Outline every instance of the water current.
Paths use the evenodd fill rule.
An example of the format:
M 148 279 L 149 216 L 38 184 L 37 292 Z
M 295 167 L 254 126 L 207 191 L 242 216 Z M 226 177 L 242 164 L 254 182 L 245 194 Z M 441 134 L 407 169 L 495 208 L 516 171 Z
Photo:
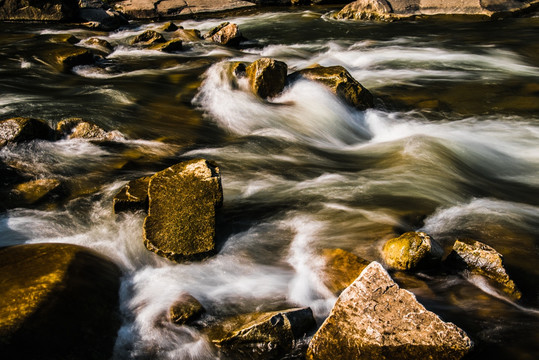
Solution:
M 163 314 L 184 290 L 199 299 L 207 311 L 202 323 L 235 314 L 300 306 L 311 306 L 320 325 L 337 298 L 320 281 L 321 248 L 342 248 L 370 260 L 381 261 L 380 246 L 387 240 L 407 230 L 423 230 L 447 246 L 461 235 L 488 243 L 504 255 L 507 270 L 523 292 L 523 299 L 515 304 L 478 279 L 444 274 L 419 273 L 406 276 L 404 284 L 426 307 L 465 330 L 477 345 L 471 359 L 539 359 L 539 246 L 539 17 L 496 20 L 444 20 L 394 23 L 334 21 L 326 16 L 327 8 L 253 12 L 223 18 L 182 21 L 181 26 L 206 31 L 225 20 L 237 23 L 247 40 L 238 50 L 206 42 L 186 43 L 184 51 L 172 54 L 132 48 L 128 40 L 147 29 L 158 29 L 163 23 L 134 23 L 111 34 L 58 24 L 0 24 L 0 119 L 21 116 L 41 118 L 53 126 L 63 118 L 78 117 L 126 135 L 127 140 L 104 146 L 83 140 L 40 141 L 11 145 L 0 150 L 0 159 L 36 178 L 54 178 L 63 181 L 69 189 L 69 197 L 33 206 L 13 208 L 0 214 L 0 245 L 45 242 L 64 242 L 88 246 L 112 258 L 124 271 L 121 290 L 122 325 L 115 348 L 114 359 L 216 359 L 216 352 L 196 327 L 168 325 Z M 112 197 L 129 180 L 153 173 L 179 161 L 200 157 L 214 160 L 221 167 L 224 203 L 218 228 L 219 254 L 201 262 L 174 264 L 146 250 L 142 242 L 143 213 L 112 214 Z M 343 66 L 375 96 L 376 107 L 363 112 L 350 108 L 322 86 L 306 81 L 296 82 L 274 99 L 264 101 L 231 85 L 226 75 L 226 61 L 253 61 L 263 56 L 287 62 L 290 72 L 315 64 Z M 82 41 L 92 36 L 110 41 L 115 50 L 95 65 L 77 67 L 70 73 L 61 73 L 47 65 L 41 56 L 60 36 L 70 33 Z

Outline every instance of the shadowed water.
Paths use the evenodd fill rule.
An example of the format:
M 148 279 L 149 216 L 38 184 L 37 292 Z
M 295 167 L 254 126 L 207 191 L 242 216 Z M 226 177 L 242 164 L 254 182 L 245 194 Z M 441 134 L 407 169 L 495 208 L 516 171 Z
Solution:
M 319 270 L 324 266 L 319 254 L 322 248 L 343 248 L 367 259 L 380 261 L 382 243 L 406 230 L 423 230 L 444 244 L 447 251 L 456 237 L 471 237 L 491 245 L 504 255 L 507 270 L 524 294 L 520 303 L 513 303 L 479 278 L 424 272 L 412 276 L 416 281 L 404 284 L 427 308 L 463 328 L 477 345 L 471 359 L 535 359 L 539 354 L 538 310 L 539 168 L 539 75 L 538 18 L 477 22 L 406 22 L 388 23 L 332 21 L 319 11 L 256 13 L 226 20 L 237 23 L 248 40 L 243 49 L 230 49 L 207 43 L 185 43 L 185 51 L 173 55 L 130 47 L 129 39 L 147 29 L 158 29 L 161 23 L 139 24 L 109 34 L 76 29 L 67 25 L 1 24 L 0 55 L 0 118 L 20 116 L 43 118 L 53 125 L 65 117 L 82 117 L 109 130 L 118 129 L 130 139 L 116 144 L 98 145 L 83 140 L 37 141 L 4 147 L 0 152 L 0 160 L 36 178 L 60 178 L 70 191 L 67 197 L 25 208 L 14 208 L 0 215 L 0 245 L 34 242 L 70 242 L 90 247 L 112 258 L 124 271 L 121 293 L 123 324 L 116 344 L 115 359 L 215 359 L 218 355 L 198 328 L 168 324 L 165 313 L 181 292 L 189 291 L 208 311 L 198 325 L 209 324 L 227 315 L 310 305 L 320 325 L 337 298 L 323 285 Z M 219 253 L 198 263 L 173 264 L 146 250 L 142 242 L 143 213 L 112 214 L 112 196 L 129 180 L 152 173 L 177 162 L 203 156 L 220 164 L 225 202 L 218 225 Z M 351 109 L 322 86 L 304 80 L 288 85 L 282 94 L 265 102 L 228 78 L 226 61 L 252 61 L 265 55 L 288 63 L 290 72 L 315 64 L 343 66 L 376 96 L 376 108 L 361 112 Z M 70 73 L 59 73 L 46 64 L 43 53 L 62 34 L 72 34 L 81 40 L 96 36 L 110 42 L 116 49 L 94 65 L 77 67 Z M 183 21 L 182 26 L 206 31 L 223 20 Z

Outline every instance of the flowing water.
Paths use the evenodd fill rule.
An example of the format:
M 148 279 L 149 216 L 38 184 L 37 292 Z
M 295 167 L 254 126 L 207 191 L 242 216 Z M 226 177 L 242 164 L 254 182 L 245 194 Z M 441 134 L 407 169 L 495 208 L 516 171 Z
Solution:
M 82 140 L 40 141 L 8 146 L 0 150 L 0 160 L 36 178 L 54 178 L 63 181 L 70 195 L 33 206 L 14 208 L 0 214 L 0 245 L 42 242 L 67 242 L 90 247 L 116 260 L 124 272 L 121 290 L 122 325 L 115 348 L 115 359 L 215 359 L 218 355 L 197 327 L 176 327 L 166 322 L 164 313 L 183 290 L 197 297 L 208 311 L 201 323 L 208 323 L 233 314 L 310 305 L 320 325 L 337 298 L 321 283 L 321 248 L 343 248 L 370 260 L 381 261 L 380 247 L 388 239 L 408 230 L 424 230 L 447 247 L 458 236 L 472 237 L 494 247 L 505 256 L 505 266 L 523 293 L 523 299 L 514 304 L 479 278 L 438 273 L 394 274 L 427 308 L 464 329 L 477 344 L 472 359 L 538 359 L 539 250 L 539 17 L 496 21 L 354 22 L 333 21 L 324 15 L 328 9 L 316 8 L 310 10 L 254 12 L 225 19 L 238 24 L 249 41 L 239 50 L 202 42 L 185 44 L 185 51 L 173 55 L 132 48 L 128 40 L 147 29 L 159 29 L 160 23 L 138 24 L 110 33 L 83 30 L 69 25 L 0 23 L 0 118 L 27 116 L 45 119 L 53 126 L 63 118 L 81 117 L 106 129 L 121 131 L 129 140 L 101 145 Z M 129 180 L 152 173 L 180 161 L 202 156 L 220 165 L 225 200 L 218 226 L 219 254 L 202 262 L 174 264 L 146 250 L 142 242 L 143 213 L 112 214 L 112 197 Z M 288 64 L 289 72 L 315 64 L 343 66 L 376 96 L 376 108 L 361 112 L 348 107 L 324 88 L 304 80 L 293 84 L 272 101 L 263 101 L 231 84 L 225 61 L 249 61 L 271 56 Z M 64 34 L 72 34 L 82 41 L 92 36 L 108 40 L 116 49 L 93 66 L 79 66 L 69 73 L 61 73 L 47 65 L 42 56 Z M 224 19 L 182 21 L 182 26 L 207 31 Z

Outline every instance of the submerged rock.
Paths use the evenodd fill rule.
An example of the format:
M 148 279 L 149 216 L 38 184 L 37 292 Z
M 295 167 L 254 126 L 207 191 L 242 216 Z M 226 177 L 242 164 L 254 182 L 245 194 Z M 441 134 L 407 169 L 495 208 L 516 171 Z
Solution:
M 197 319 L 201 315 L 205 312 L 205 310 L 198 300 L 191 295 L 187 293 L 182 293 L 179 297 L 170 307 L 168 316 L 171 322 L 177 325 L 183 325 Z
M 443 254 L 443 250 L 440 245 L 435 242 L 429 235 L 423 232 L 408 232 L 396 238 L 388 240 L 384 245 L 382 251 L 383 258 L 386 264 L 392 268 L 399 270 L 410 270 L 415 268 L 430 261 L 436 260 L 440 260 Z
M 165 38 L 159 33 L 155 31 L 151 30 L 147 30 L 133 38 L 133 39 L 130 44 L 136 44 L 151 45 L 166 42 Z
M 431 359 L 450 360 L 462 358 L 472 347 L 472 342 L 463 330 L 451 323 L 444 322 L 435 314 L 425 309 L 410 292 L 399 287 L 379 263 L 373 262 L 363 270 L 361 274 L 339 297 L 329 316 L 310 342 L 307 354 L 308 360 L 347 359 Z
M 286 83 L 287 71 L 287 65 L 283 62 L 277 61 L 270 58 L 262 58 L 255 61 L 246 67 L 245 71 L 249 81 L 252 91 L 263 99 L 275 96 L 283 90 Z M 233 71 L 236 72 L 237 69 Z
M 322 269 L 322 274 L 324 285 L 331 291 L 337 295 L 350 285 L 360 275 L 363 270 L 369 263 L 368 261 L 363 259 L 356 255 L 342 249 L 324 249 L 321 254 L 324 262 L 324 266 Z
M 171 40 L 160 44 L 156 44 L 150 47 L 151 49 L 158 50 L 165 52 L 172 52 L 181 51 L 182 49 L 182 40 L 180 39 L 173 39 Z
M 113 198 L 113 208 L 115 213 L 126 211 L 148 210 L 148 187 L 150 179 L 149 176 L 133 180 L 124 186 Z
M 74 20 L 76 19 L 78 7 L 77 0 L 25 0 L 21 1 L 11 0 L 5 0 L 0 2 L 0 20 L 18 21 L 22 20 L 27 21 L 63 21 Z
M 204 257 L 212 253 L 215 248 L 215 225 L 216 209 L 222 205 L 222 189 L 219 168 L 214 164 L 202 159 L 196 159 L 174 165 L 153 175 L 150 180 L 148 191 L 149 202 L 148 215 L 144 221 L 143 230 L 144 243 L 148 249 L 155 252 L 159 255 L 175 261 L 190 260 Z
M 114 263 L 89 249 L 74 245 L 49 243 L 14 246 L 0 249 L 0 353 L 7 359 L 110 359 L 120 323 L 119 314 L 119 299 L 120 271 Z
M 291 74 L 290 79 L 295 80 L 302 78 L 320 83 L 326 87 L 348 104 L 360 110 L 364 110 L 374 106 L 373 98 L 372 94 L 355 79 L 350 74 L 343 66 L 331 66 L 329 67 L 317 66 L 309 68 L 303 69 Z
M 33 204 L 47 197 L 56 190 L 60 187 L 61 183 L 58 179 L 38 179 L 16 185 L 12 192 L 15 198 L 13 201 L 17 204 Z
M 114 49 L 112 45 L 107 41 L 103 39 L 93 37 L 84 41 L 85 44 L 89 46 L 95 47 L 100 50 L 106 53 L 111 53 Z
M 209 31 L 204 37 L 205 38 L 217 43 L 228 46 L 237 46 L 244 39 L 237 25 L 233 23 L 225 22 Z
M 474 274 L 485 276 L 500 288 L 504 292 L 512 298 L 516 300 L 520 299 L 522 295 L 507 273 L 503 265 L 503 255 L 498 252 L 493 248 L 481 242 L 468 239 L 456 240 L 453 246 L 453 250 L 446 259 L 446 263 L 453 264 L 458 268 L 468 270 Z
M 112 141 L 123 140 L 126 138 L 118 131 L 114 131 L 108 132 L 101 128 L 95 124 L 84 121 L 80 118 L 71 118 L 69 119 L 61 120 L 57 125 L 56 131 L 59 137 L 64 137 L 70 139 L 84 139 L 96 141 Z
M 21 117 L 17 117 L 0 121 L 0 148 L 10 143 L 15 143 L 34 140 L 36 139 L 49 140 L 53 138 L 53 131 L 45 121 L 38 119 Z
M 88 49 L 72 46 L 67 47 L 60 47 L 52 50 L 45 54 L 45 57 L 48 63 L 54 67 L 59 71 L 66 72 L 70 71 L 73 67 L 83 65 L 88 65 L 94 63 L 94 56 Z
M 183 41 L 190 42 L 199 41 L 203 39 L 199 30 L 195 29 L 182 29 L 184 28 L 176 30 L 173 35 L 174 37 Z
M 209 330 L 208 335 L 212 342 L 219 347 L 222 356 L 226 359 L 280 359 L 292 350 L 295 340 L 302 338 L 317 326 L 310 308 L 296 308 L 287 310 L 239 316 L 228 320 Z

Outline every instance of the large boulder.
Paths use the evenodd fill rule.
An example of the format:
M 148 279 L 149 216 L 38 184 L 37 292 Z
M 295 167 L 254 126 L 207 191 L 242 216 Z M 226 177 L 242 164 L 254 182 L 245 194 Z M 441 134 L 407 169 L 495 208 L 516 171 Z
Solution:
M 497 17 L 509 14 L 520 14 L 535 11 L 539 6 L 539 0 L 511 0 L 507 1 L 497 0 L 448 0 L 444 1 L 436 0 L 358 0 L 347 5 L 333 16 L 338 19 L 350 19 L 355 20 L 370 19 L 395 20 L 437 15 L 468 15 L 490 17 Z
M 268 58 L 262 58 L 255 61 L 246 67 L 245 73 L 249 80 L 249 83 L 253 92 L 264 99 L 278 95 L 283 90 L 286 83 L 287 73 L 287 65 L 283 62 Z
M 321 255 L 323 262 L 323 266 L 321 270 L 321 275 L 325 286 L 336 295 L 340 294 L 345 289 L 359 276 L 365 267 L 369 265 L 369 262 L 354 254 L 338 248 L 336 249 L 326 249 L 322 250 Z
M 244 39 L 237 25 L 233 23 L 224 22 L 209 31 L 204 37 L 205 38 L 217 43 L 228 46 L 237 46 Z
M 4 0 L 0 2 L 0 20 L 21 21 L 67 21 L 76 19 L 78 7 L 77 0 Z
M 115 213 L 126 211 L 148 210 L 148 188 L 150 177 L 148 176 L 133 180 L 124 186 L 113 198 L 113 208 Z
M 328 67 L 320 66 L 316 66 L 297 71 L 290 76 L 291 80 L 295 80 L 302 78 L 320 83 L 326 87 L 349 105 L 363 111 L 374 106 L 372 94 L 355 79 L 351 75 L 343 66 L 332 66 Z
M 153 175 L 149 180 L 148 195 L 149 202 L 148 215 L 144 221 L 143 230 L 144 243 L 148 249 L 174 261 L 191 260 L 207 256 L 214 252 L 215 246 L 215 233 L 216 211 L 222 204 L 223 199 L 219 167 L 205 159 L 195 159 L 174 165 Z
M 361 274 L 339 297 L 329 316 L 310 342 L 307 354 L 308 360 L 347 359 L 399 359 L 403 360 L 428 359 L 451 360 L 462 358 L 472 347 L 472 342 L 463 330 L 451 323 L 445 322 L 418 302 L 413 294 L 399 287 L 379 263 L 372 262 Z
M 119 300 L 120 270 L 114 263 L 91 250 L 75 245 L 50 243 L 14 246 L 0 249 L 0 354 L 6 359 L 110 359 L 120 323 L 119 312 Z
M 191 295 L 187 293 L 182 293 L 169 309 L 168 317 L 171 322 L 177 325 L 183 325 L 197 319 L 199 317 L 205 312 L 205 310 L 198 300 Z
M 280 359 L 292 350 L 296 339 L 301 339 L 317 326 L 310 308 L 297 308 L 287 310 L 245 315 L 228 319 L 208 331 L 208 336 L 211 340 L 220 350 L 220 358 L 231 359 Z
M 429 235 L 423 232 L 407 232 L 396 238 L 388 240 L 384 245 L 382 251 L 384 262 L 393 269 L 402 270 L 410 270 L 427 263 L 440 260 L 443 254 L 443 250 L 440 245 L 433 240 Z
M 9 143 L 15 143 L 34 140 L 37 139 L 49 140 L 53 138 L 54 132 L 45 121 L 33 118 L 17 117 L 0 121 L 0 148 Z
M 466 270 L 472 273 L 484 276 L 492 281 L 495 285 L 512 298 L 516 300 L 520 299 L 522 295 L 518 288 L 508 275 L 503 265 L 503 255 L 498 252 L 493 248 L 481 242 L 469 239 L 455 240 L 452 251 L 446 260 L 446 263 L 454 265 L 457 269 Z

